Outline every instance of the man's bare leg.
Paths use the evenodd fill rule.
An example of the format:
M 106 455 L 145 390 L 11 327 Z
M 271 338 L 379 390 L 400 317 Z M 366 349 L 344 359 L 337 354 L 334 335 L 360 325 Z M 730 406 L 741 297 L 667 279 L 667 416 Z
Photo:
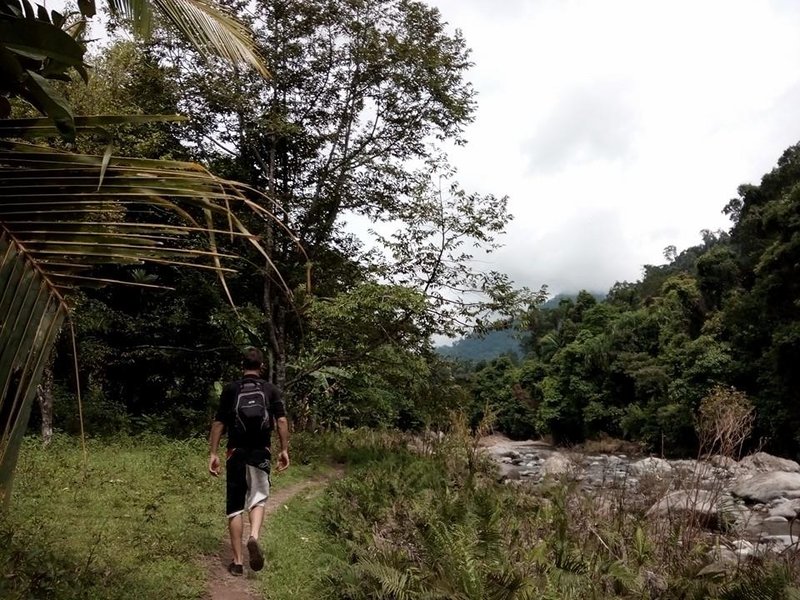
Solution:
M 260 571 L 264 565 L 264 557 L 261 549 L 258 544 L 258 539 L 264 516 L 264 506 L 256 506 L 250 510 L 249 516 L 251 528 L 250 536 L 247 545 L 249 556 L 249 561 L 251 569 L 255 571 Z
M 249 513 L 249 517 L 251 528 L 250 535 L 258 541 L 259 538 L 260 529 L 262 525 L 264 517 L 264 505 L 253 507 Z
M 229 519 L 229 528 L 234 565 L 242 565 L 242 547 L 243 519 L 242 514 L 241 513 Z

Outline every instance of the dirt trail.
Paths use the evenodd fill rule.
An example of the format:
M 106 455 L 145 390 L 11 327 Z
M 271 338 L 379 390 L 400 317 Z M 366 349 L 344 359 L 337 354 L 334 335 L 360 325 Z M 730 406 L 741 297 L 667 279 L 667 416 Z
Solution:
M 247 565 L 247 551 L 244 547 L 245 577 L 235 577 L 227 573 L 232 554 L 229 536 L 226 530 L 221 543 L 218 555 L 210 557 L 207 562 L 208 574 L 208 592 L 207 599 L 212 600 L 263 600 L 263 596 L 253 590 L 248 578 L 251 574 Z M 272 515 L 286 503 L 297 495 L 313 488 L 321 487 L 332 479 L 341 475 L 342 470 L 337 468 L 284 488 L 276 490 L 271 494 L 265 508 L 264 526 L 262 528 L 262 534 L 269 525 Z M 250 529 L 249 522 L 245 516 L 244 531 L 244 541 L 249 537 Z M 270 568 L 267 562 L 265 569 Z

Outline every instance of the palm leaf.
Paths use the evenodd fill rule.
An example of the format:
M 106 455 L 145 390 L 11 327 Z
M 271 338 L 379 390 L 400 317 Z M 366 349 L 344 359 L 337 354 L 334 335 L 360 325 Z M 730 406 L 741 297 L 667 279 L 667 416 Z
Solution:
M 44 363 L 67 311 L 63 298 L 49 283 L 44 275 L 6 228 L 0 222 L 0 314 L 2 318 L 0 325 L 0 413 L 0 502 L 7 502 L 19 448 L 29 416 L 36 388 L 40 380 Z
M 108 0 L 111 12 L 129 20 L 137 33 L 144 36 L 150 36 L 153 20 L 153 7 L 165 18 L 203 55 L 213 54 L 222 58 L 233 64 L 247 64 L 253 67 L 264 77 L 270 76 L 260 55 L 250 30 L 231 13 L 211 0 Z
M 98 115 L 94 116 L 74 116 L 74 129 L 81 133 L 105 133 L 105 127 L 122 124 L 143 124 L 155 122 L 183 122 L 189 119 L 179 115 Z M 50 118 L 31 118 L 27 119 L 0 119 L 0 138 L 7 138 L 11 137 L 29 139 L 34 139 L 58 136 L 62 134 Z
M 44 362 L 69 307 L 66 298 L 72 288 L 120 283 L 131 285 L 152 285 L 135 279 L 122 282 L 107 271 L 109 265 L 153 263 L 206 268 L 222 274 L 228 270 L 222 263 L 232 256 L 219 251 L 212 237 L 218 231 L 249 242 L 270 264 L 268 255 L 238 218 L 236 212 L 252 211 L 265 220 L 272 216 L 249 197 L 258 193 L 240 184 L 220 179 L 194 163 L 84 155 L 0 139 L 0 502 L 8 501 L 16 459 Z M 199 245 L 198 236 L 206 240 L 206 247 Z

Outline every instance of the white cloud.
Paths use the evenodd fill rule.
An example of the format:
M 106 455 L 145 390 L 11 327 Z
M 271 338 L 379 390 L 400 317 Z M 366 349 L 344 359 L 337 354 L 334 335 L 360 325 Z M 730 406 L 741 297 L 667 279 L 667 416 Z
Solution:
M 531 139 L 522 149 L 530 159 L 529 171 L 534 174 L 540 172 L 580 165 L 596 158 L 615 160 L 628 158 L 632 152 L 637 123 L 636 107 L 630 102 L 627 82 L 602 81 L 589 83 L 566 94 L 564 100 L 556 105 L 535 130 Z
M 662 249 L 671 243 L 681 248 L 699 242 L 698 230 L 730 226 L 720 211 L 742 182 L 755 182 L 800 135 L 800 5 L 784 0 L 670 0 L 541 0 L 537 1 L 435 0 L 446 21 L 462 30 L 476 62 L 470 77 L 479 93 L 477 120 L 467 131 L 468 146 L 450 150 L 466 189 L 511 195 L 510 210 L 517 216 L 492 266 L 511 273 L 520 284 L 536 286 L 547 282 L 553 290 L 606 289 L 617 280 L 638 278 L 643 264 L 662 262 Z

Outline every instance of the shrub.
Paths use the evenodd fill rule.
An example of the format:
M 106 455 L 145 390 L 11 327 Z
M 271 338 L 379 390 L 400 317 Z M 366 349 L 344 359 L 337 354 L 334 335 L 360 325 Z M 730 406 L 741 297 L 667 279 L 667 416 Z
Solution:
M 716 386 L 711 391 L 701 402 L 696 418 L 696 427 L 700 444 L 701 453 L 716 453 L 738 459 L 743 445 L 752 432 L 754 421 L 754 408 L 745 394 L 731 387 Z

